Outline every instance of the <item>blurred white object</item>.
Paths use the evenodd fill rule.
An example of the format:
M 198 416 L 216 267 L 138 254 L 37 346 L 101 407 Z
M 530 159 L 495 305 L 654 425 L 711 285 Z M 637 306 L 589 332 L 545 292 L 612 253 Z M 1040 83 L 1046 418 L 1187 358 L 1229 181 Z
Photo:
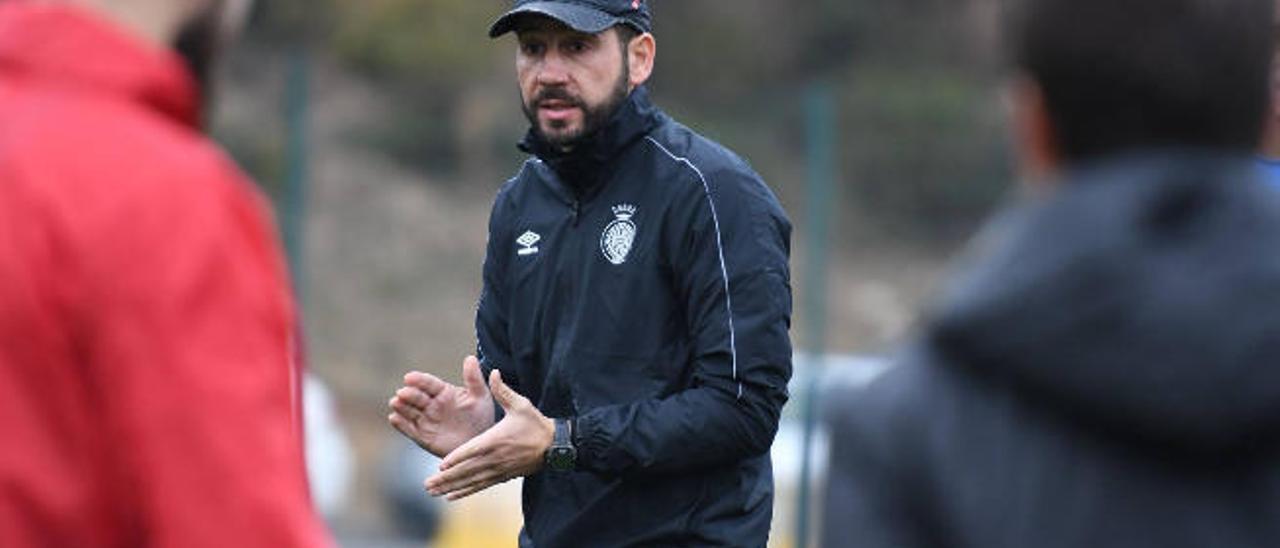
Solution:
M 825 484 L 829 461 L 829 432 L 823 420 L 823 399 L 857 397 L 859 390 L 867 386 L 891 367 L 891 360 L 878 356 L 830 354 L 817 356 L 797 352 L 793 357 L 793 374 L 789 387 L 791 399 L 786 406 L 771 451 L 775 485 L 774 521 L 769 546 L 773 548 L 792 548 L 795 528 L 798 520 L 798 505 L 804 459 L 804 426 L 803 408 L 812 388 L 817 388 L 820 393 L 815 412 L 809 459 L 810 464 L 809 491 L 810 508 L 818 508 Z
M 348 498 L 353 469 L 353 453 L 347 436 L 340 422 L 332 394 L 324 383 L 308 372 L 304 377 L 303 387 L 304 418 L 306 442 L 306 464 L 314 503 L 324 517 L 331 519 L 338 514 L 345 505 Z
M 440 459 L 426 452 L 405 437 L 397 434 L 383 463 L 382 480 L 382 493 L 390 508 L 392 521 L 399 532 L 418 538 L 429 539 L 434 538 L 440 530 L 444 503 L 428 494 L 424 486 L 425 479 L 438 472 Z

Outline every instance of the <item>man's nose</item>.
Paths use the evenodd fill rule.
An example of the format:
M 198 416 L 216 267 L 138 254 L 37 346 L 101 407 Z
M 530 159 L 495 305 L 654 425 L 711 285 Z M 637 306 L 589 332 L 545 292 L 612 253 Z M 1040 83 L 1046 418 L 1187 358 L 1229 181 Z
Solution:
M 552 51 L 547 54 L 540 65 L 538 73 L 538 83 L 545 85 L 564 85 L 568 80 L 569 73 L 566 61 L 561 55 Z

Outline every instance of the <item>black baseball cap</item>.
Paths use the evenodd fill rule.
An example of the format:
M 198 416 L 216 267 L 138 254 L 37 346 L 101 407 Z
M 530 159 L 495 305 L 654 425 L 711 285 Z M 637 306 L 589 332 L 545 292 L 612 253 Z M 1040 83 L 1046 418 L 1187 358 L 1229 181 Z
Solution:
M 642 32 L 651 32 L 651 14 L 646 0 L 517 0 L 513 8 L 495 21 L 490 27 L 489 36 L 495 38 L 514 30 L 516 21 L 523 15 L 540 15 L 556 19 L 574 30 L 585 33 L 596 34 L 619 24 L 627 24 Z

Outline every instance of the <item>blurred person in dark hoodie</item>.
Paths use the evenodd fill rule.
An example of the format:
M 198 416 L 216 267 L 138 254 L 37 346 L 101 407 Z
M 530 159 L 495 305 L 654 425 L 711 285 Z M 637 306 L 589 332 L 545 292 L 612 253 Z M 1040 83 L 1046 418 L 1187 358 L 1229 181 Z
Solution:
M 1275 46 L 1272 69 L 1271 85 L 1272 103 L 1265 116 L 1264 136 L 1258 158 L 1259 166 L 1267 175 L 1269 181 L 1274 186 L 1280 189 L 1280 20 L 1276 20 L 1273 29 L 1273 34 Z
M 310 505 L 304 470 L 298 396 L 296 308 L 266 203 L 253 186 L 201 131 L 204 90 L 214 58 L 247 11 L 247 0 L 0 1 L 0 440 L 0 547 L 290 547 L 327 545 L 329 541 Z
M 1280 547 L 1280 240 L 1280 201 L 1253 164 L 1267 104 L 1274 0 L 1027 0 L 1011 4 L 1008 30 L 1018 76 L 1011 88 L 1013 129 L 1028 193 L 989 226 L 891 373 L 829 409 L 833 440 L 825 508 L 824 547 Z

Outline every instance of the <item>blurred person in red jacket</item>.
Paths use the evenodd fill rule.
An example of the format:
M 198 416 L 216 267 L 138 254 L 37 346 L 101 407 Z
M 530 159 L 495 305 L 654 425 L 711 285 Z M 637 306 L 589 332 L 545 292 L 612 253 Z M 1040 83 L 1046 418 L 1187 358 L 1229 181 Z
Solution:
M 0 440 L 0 547 L 282 547 L 326 545 L 329 541 L 309 502 L 301 448 L 295 310 L 285 267 L 264 199 L 201 130 L 202 84 L 222 44 L 243 18 L 248 2 L 233 0 L 0 0 Z

